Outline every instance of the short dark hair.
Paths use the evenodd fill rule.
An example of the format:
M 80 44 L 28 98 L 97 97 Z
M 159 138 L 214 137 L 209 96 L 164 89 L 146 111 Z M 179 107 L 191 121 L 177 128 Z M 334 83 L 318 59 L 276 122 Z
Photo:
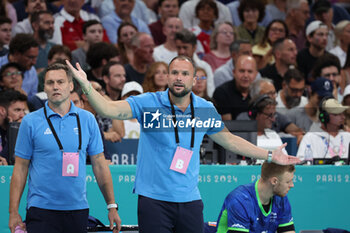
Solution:
M 196 66 L 193 60 L 194 59 L 192 59 L 189 57 L 183 55 L 179 55 L 175 57 L 170 61 L 168 68 L 168 73 L 170 73 L 170 67 L 172 63 L 176 60 L 180 60 L 189 61 L 192 65 L 194 69 L 194 74 L 193 74 L 195 77 L 196 73 Z
M 22 54 L 34 47 L 39 47 L 39 46 L 38 42 L 34 39 L 33 35 L 29 34 L 19 33 L 20 34 L 16 34 L 16 36 L 11 39 L 9 46 L 9 54 L 13 54 L 17 52 Z
M 276 50 L 280 50 L 283 46 L 284 41 L 288 39 L 289 38 L 280 38 L 276 40 L 272 45 L 272 53 L 275 54 Z
M 44 11 L 34 12 L 31 16 L 30 21 L 31 23 L 38 22 L 39 22 L 40 18 L 40 15 L 44 14 L 48 14 L 52 15 L 52 12 L 46 10 Z
M 88 27 L 89 27 L 96 24 L 100 24 L 102 26 L 101 22 L 98 21 L 98 20 L 92 19 L 94 20 L 89 20 L 85 22 L 84 22 L 82 30 L 83 30 L 83 34 L 85 35 Z
M 0 106 L 1 106 L 7 109 L 11 104 L 11 103 L 19 101 L 23 102 L 27 102 L 27 96 L 24 94 L 16 90 L 10 89 L 6 89 L 8 90 L 4 90 L 0 91 Z
M 198 17 L 199 13 L 198 13 L 200 9 L 208 5 L 208 6 L 214 10 L 214 14 L 217 20 L 218 16 L 219 18 L 219 13 L 217 5 L 215 1 L 213 0 L 200 0 L 197 4 L 195 10 L 195 14 L 198 19 Z
M 67 46 L 63 45 L 53 45 L 48 54 L 48 59 L 51 60 L 54 56 L 55 54 L 59 54 L 63 53 L 68 56 L 70 61 L 72 59 L 72 55 L 70 50 Z
M 240 39 L 236 40 L 230 44 L 230 48 L 229 48 L 231 53 L 235 52 L 239 52 L 241 44 L 251 44 L 249 40 L 243 39 Z
M 341 70 L 341 65 L 338 57 L 330 53 L 326 53 L 317 59 L 313 67 L 312 73 L 312 77 L 315 79 L 321 76 L 322 70 L 323 69 L 327 67 L 335 66 L 340 74 Z
M 284 82 L 286 82 L 286 84 L 289 84 L 290 83 L 292 79 L 298 82 L 305 81 L 303 74 L 299 70 L 295 68 L 290 68 L 292 69 L 288 69 L 288 70 L 285 74 L 283 78 Z
M 103 67 L 102 72 L 102 76 L 109 76 L 110 74 L 110 68 L 115 65 L 117 65 L 124 66 L 119 62 L 114 61 L 110 61 L 105 65 Z
M 5 24 L 5 23 L 12 24 L 12 20 L 9 18 L 5 16 L 0 16 L 0 25 Z
M 192 32 L 186 29 L 182 29 L 181 31 L 175 33 L 175 40 L 179 40 L 183 42 L 184 43 L 188 43 L 194 46 L 197 44 L 197 39 L 196 35 Z
M 7 70 L 9 68 L 13 67 L 22 72 L 26 71 L 25 70 L 20 64 L 14 62 L 10 62 L 6 64 L 1 67 L 0 72 L 0 80 L 4 79 L 3 78 L 3 77 L 5 70 Z M 23 78 L 23 72 L 22 74 L 22 80 Z
M 90 46 L 89 50 L 87 52 L 86 57 L 86 61 L 90 66 L 93 69 L 97 68 L 102 66 L 102 60 L 104 59 L 108 61 L 112 58 L 118 56 L 119 56 L 119 52 L 117 48 L 112 44 L 104 42 L 99 42 Z
M 266 181 L 267 180 L 272 177 L 275 177 L 283 175 L 285 172 L 289 172 L 291 173 L 295 171 L 295 166 L 293 165 L 281 165 L 273 163 L 269 163 L 265 161 L 262 166 L 261 169 L 261 178 Z
M 73 82 L 73 74 L 71 70 L 70 69 L 67 64 L 60 62 L 56 62 L 52 64 L 47 67 L 44 75 L 44 81 L 46 76 L 46 75 L 49 71 L 60 70 L 64 70 L 68 78 L 69 82 Z
M 241 0 L 238 9 L 238 14 L 241 21 L 244 22 L 244 18 L 243 14 L 246 9 L 256 9 L 259 11 L 259 15 L 258 22 L 261 22 L 265 15 L 265 6 L 262 0 Z

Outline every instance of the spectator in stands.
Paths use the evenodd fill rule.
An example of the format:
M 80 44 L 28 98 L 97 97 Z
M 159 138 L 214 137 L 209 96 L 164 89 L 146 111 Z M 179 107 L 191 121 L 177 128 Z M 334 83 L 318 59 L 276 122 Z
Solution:
M 286 195 L 291 188 L 294 187 L 293 180 L 295 169 L 293 165 L 284 166 L 278 165 L 272 163 L 264 162 L 261 168 L 261 178 L 254 183 L 243 185 L 238 187 L 228 194 L 224 201 L 222 208 L 217 221 L 217 233 L 230 232 L 260 232 L 264 231 L 271 232 L 295 232 L 290 203 Z
M 105 87 L 106 95 L 112 100 L 120 100 L 121 98 L 121 92 L 126 81 L 126 75 L 124 67 L 120 63 L 113 61 L 111 61 L 106 64 L 103 68 L 102 72 L 102 76 L 105 83 Z
M 54 43 L 59 44 L 63 44 L 69 47 L 71 51 L 72 51 L 82 46 L 84 42 L 83 39 L 83 25 L 85 21 L 92 20 L 99 20 L 98 16 L 92 13 L 90 13 L 82 9 L 82 7 L 84 4 L 84 0 L 62 0 L 63 7 L 55 16 L 55 34 L 53 40 Z M 109 41 L 105 37 L 104 40 Z
M 200 0 L 189 0 L 182 4 L 180 9 L 179 16 L 183 23 L 184 28 L 192 28 L 197 25 L 198 25 L 200 19 L 196 18 L 196 14 L 195 10 L 196 6 Z M 217 5 L 218 11 L 218 18 L 215 22 L 215 24 L 222 22 L 231 22 L 232 24 L 232 20 L 230 12 L 227 6 L 226 6 L 222 3 L 219 1 L 214 1 Z
M 140 125 L 136 118 L 131 118 L 133 119 L 123 120 L 117 120 L 117 127 L 118 131 L 124 131 L 119 133 L 124 136 L 122 137 L 125 139 L 138 139 L 140 136 Z M 122 91 L 122 100 L 124 100 L 131 96 L 135 96 L 144 93 L 143 90 L 142 86 L 138 83 L 134 81 L 133 81 L 126 83 Z
M 167 79 L 168 73 L 168 67 L 167 63 L 163 62 L 155 62 L 150 65 L 150 66 L 145 75 L 145 77 L 144 81 L 142 85 L 143 89 L 143 92 L 151 92 L 164 91 L 167 89 L 168 83 L 168 77 Z
M 124 65 L 125 70 L 126 74 L 126 80 L 127 82 L 131 81 L 135 81 L 142 85 L 147 70 L 150 65 L 154 62 L 153 57 L 154 42 L 152 37 L 148 34 L 139 32 L 132 37 L 131 42 L 132 48 L 134 55 L 133 61 L 129 64 Z
M 347 54 L 347 58 L 344 66 L 341 72 L 341 79 L 340 84 L 341 90 L 344 90 L 346 86 L 350 84 L 350 53 L 350 49 L 348 49 Z
M 214 28 L 214 22 L 218 17 L 218 9 L 215 1 L 211 0 L 200 0 L 196 6 L 195 10 L 196 16 L 199 20 L 198 24 L 191 28 L 191 31 L 196 35 L 197 39 L 201 44 L 202 48 L 203 46 L 204 53 L 209 53 L 210 51 L 210 36 Z M 203 55 L 205 54 L 201 54 L 200 59 Z
M 294 41 L 297 47 L 298 51 L 299 51 L 304 48 L 305 48 L 306 44 L 305 29 L 306 22 L 310 17 L 310 11 L 309 7 L 308 2 L 307 0 L 289 0 L 291 1 L 287 1 L 287 13 L 285 21 L 289 30 L 289 38 Z
M 238 39 L 245 39 L 250 41 L 252 45 L 257 44 L 263 37 L 265 28 L 257 24 L 264 18 L 265 12 L 265 6 L 263 2 L 258 0 L 241 0 L 238 9 L 238 13 L 241 20 L 242 24 L 238 26 L 237 31 Z
M 327 53 L 325 49 L 327 45 L 328 29 L 327 25 L 326 25 L 320 21 L 314 21 L 308 25 L 306 29 L 306 34 L 309 45 L 309 47 L 303 49 L 298 52 L 297 58 L 297 62 L 298 68 L 305 76 L 306 84 L 309 84 L 314 80 L 310 79 L 312 69 L 317 59 L 326 53 Z
M 252 47 L 249 41 L 245 40 L 235 40 L 230 46 L 231 59 L 228 61 L 223 65 L 216 70 L 214 74 L 214 80 L 215 86 L 216 88 L 222 84 L 233 79 L 235 77 L 233 76 L 234 64 L 235 62 L 239 56 L 244 55 L 252 56 Z
M 312 7 L 312 11 L 314 15 L 315 20 L 318 20 L 324 23 L 328 28 L 328 38 L 327 42 L 326 50 L 329 51 L 335 47 L 336 38 L 334 30 L 334 26 L 332 23 L 333 17 L 333 13 L 332 4 L 327 0 L 319 0 L 314 3 Z
M 343 130 L 345 119 L 344 112 L 350 107 L 341 105 L 335 98 L 326 98 L 320 103 L 319 112 L 319 119 L 321 123 L 321 126 L 318 131 L 312 132 L 308 132 L 303 138 L 298 148 L 297 157 L 304 161 L 305 157 L 305 152 L 307 147 L 311 148 L 313 158 L 331 158 L 336 159 L 335 157 L 346 159 L 348 158 L 348 154 L 350 139 L 350 133 Z
M 7 55 L 9 50 L 4 46 L 7 45 L 10 43 L 11 37 L 11 30 L 12 32 L 11 25 L 11 21 L 9 18 L 2 16 L 0 16 L 0 57 L 3 56 Z
M 25 95 L 27 95 L 25 91 L 22 89 L 23 77 L 23 69 L 18 63 L 10 62 L 1 67 L 0 74 L 0 84 L 1 90 L 13 89 Z
M 343 20 L 338 23 L 335 27 L 334 32 L 335 30 L 335 35 L 337 39 L 336 47 L 335 47 L 329 51 L 331 53 L 337 56 L 339 59 L 341 63 L 341 67 L 344 67 L 347 57 L 347 52 L 350 47 L 350 21 L 348 20 Z
M 54 19 L 51 12 L 47 11 L 38 11 L 40 12 L 35 12 L 32 14 L 31 21 L 32 26 L 33 30 L 33 35 L 39 45 L 39 51 L 37 59 L 35 66 L 37 73 L 39 73 L 45 69 L 48 65 L 48 54 L 50 50 L 54 44 L 48 41 L 50 39 L 53 37 L 54 29 Z
M 168 64 L 176 55 L 177 57 L 177 51 L 175 41 L 175 34 L 183 29 L 183 27 L 181 19 L 176 17 L 168 17 L 166 21 L 165 22 L 163 29 L 164 34 L 166 37 L 165 43 L 158 46 L 154 48 L 153 57 L 155 61 L 163 61 Z
M 22 88 L 27 94 L 29 98 L 37 93 L 38 79 L 36 71 L 34 67 L 39 51 L 38 44 L 32 35 L 26 34 L 17 34 L 10 42 L 9 50 L 9 54 L 6 56 L 0 57 L 0 67 L 10 62 L 16 62 L 22 66 L 24 70 Z
M 215 104 L 218 111 L 221 115 L 223 120 L 235 120 L 238 115 L 242 112 L 248 111 L 248 107 L 250 99 L 249 92 L 249 88 L 251 84 L 255 79 L 257 74 L 257 70 L 256 63 L 253 57 L 244 55 L 242 55 L 236 60 L 234 70 L 234 79 L 223 84 L 216 88 L 213 97 L 214 104 Z
M 193 93 L 200 97 L 201 97 L 206 100 L 211 101 L 211 98 L 208 96 L 207 91 L 207 75 L 204 69 L 200 67 L 197 67 L 196 70 L 196 81 L 192 89 Z
M 277 100 L 277 111 L 283 114 L 288 115 L 289 111 L 294 108 L 301 108 L 305 106 L 307 102 L 307 98 L 302 95 L 305 91 L 305 82 L 304 78 L 299 70 L 292 68 L 287 71 L 284 76 L 282 85 L 282 89 L 278 92 L 276 102 Z
M 112 44 L 104 42 L 99 42 L 90 46 L 88 51 L 87 54 L 86 60 L 89 66 L 90 66 L 90 70 L 87 71 L 87 76 L 90 81 L 97 81 L 102 87 L 104 91 L 105 89 L 105 82 L 103 81 L 102 72 L 104 65 L 105 65 L 110 61 L 114 61 L 118 62 L 120 61 L 118 49 Z
M 118 51 L 119 49 L 121 63 L 125 65 L 126 64 L 130 63 L 134 58 L 134 54 L 132 49 L 131 40 L 134 35 L 138 32 L 138 30 L 134 24 L 127 22 L 122 22 L 119 27 L 117 32 L 118 34 L 118 41 L 117 45 Z
M 222 65 L 224 65 L 227 61 L 231 59 L 231 54 L 229 48 L 230 46 L 234 41 L 236 37 L 234 28 L 232 24 L 227 22 L 225 22 L 217 25 L 213 31 L 211 35 L 210 44 L 210 51 L 204 55 L 203 60 L 207 62 L 211 67 L 213 72 Z
M 286 19 L 287 5 L 287 1 L 285 0 L 273 0 L 268 4 L 266 6 L 266 10 L 270 16 L 272 20 L 282 20 L 284 23 L 285 17 Z
M 343 102 L 342 100 L 342 105 L 346 106 L 350 106 L 350 85 L 347 85 L 344 91 Z M 345 131 L 350 132 L 350 109 L 348 109 L 344 112 L 345 116 L 345 119 L 344 130 L 347 130 Z
M 12 29 L 16 26 L 17 22 L 17 16 L 16 11 L 12 4 L 7 1 L 8 0 L 2 0 L 0 4 L 0 16 L 6 17 L 10 19 L 12 23 L 11 27 Z
M 116 44 L 117 42 L 117 30 L 120 24 L 124 21 L 132 22 L 138 29 L 139 32 L 144 32 L 148 34 L 151 34 L 147 24 L 141 20 L 137 18 L 132 16 L 131 13 L 133 9 L 135 4 L 135 0 L 126 1 L 120 0 L 114 0 L 115 10 L 110 13 L 102 18 L 102 23 L 107 32 L 108 37 L 111 43 Z
M 178 17 L 179 9 L 179 7 L 178 0 L 159 0 L 158 3 L 158 11 L 159 19 L 155 22 L 149 25 L 149 28 L 151 32 L 156 46 L 158 46 L 166 42 L 166 37 L 164 29 L 164 26 L 168 18 L 173 17 Z
M 29 0 L 25 0 L 24 2 L 23 0 L 25 7 L 25 11 L 28 15 L 28 17 L 21 21 L 17 23 L 12 32 L 13 33 L 12 36 L 14 36 L 19 33 L 32 34 L 34 33 L 31 22 L 31 17 L 33 13 L 41 11 L 46 11 L 47 9 L 46 1 L 44 0 L 35 0 L 33 1 Z
M 175 42 L 177 49 L 178 56 L 179 55 L 183 55 L 191 58 L 195 62 L 196 66 L 201 67 L 206 70 L 207 76 L 207 90 L 210 98 L 213 94 L 215 88 L 214 85 L 213 74 L 210 65 L 204 61 L 200 60 L 195 52 L 196 51 L 197 43 L 197 39 L 194 33 L 193 33 L 186 29 L 183 29 L 175 34 Z
M 311 93 L 309 94 L 309 98 L 307 103 L 304 107 L 296 108 L 291 109 L 288 113 L 288 116 L 291 121 L 306 132 L 313 131 L 317 131 L 319 127 L 318 109 L 320 102 L 323 98 L 332 96 L 333 86 L 330 80 L 325 78 L 321 77 L 314 81 L 311 85 Z
M 282 84 L 284 80 L 284 76 L 288 70 L 292 66 L 296 66 L 297 49 L 295 43 L 290 39 L 282 38 L 274 42 L 272 53 L 275 58 L 275 63 L 267 65 L 266 67 L 260 70 L 261 76 L 269 78 L 273 80 L 276 90 L 278 91 L 282 89 Z
M 27 96 L 15 90 L 6 90 L 0 92 L 0 137 L 1 141 L 0 144 L 0 165 L 6 165 L 11 162 L 12 158 L 9 158 L 9 145 L 8 130 L 11 122 L 21 122 L 24 116 L 27 109 Z
M 268 64 L 273 64 L 275 60 L 274 61 L 274 57 L 272 53 L 272 46 L 275 42 L 277 40 L 281 38 L 286 38 L 288 35 L 288 30 L 287 26 L 284 21 L 276 19 L 278 20 L 276 20 L 271 21 L 271 22 L 266 28 L 263 36 L 261 40 L 255 45 L 252 48 L 254 56 L 258 64 L 259 69 L 264 67 Z M 259 54 L 259 56 L 255 55 Z
M 341 68 L 339 59 L 334 55 L 328 53 L 318 58 L 314 65 L 312 72 L 312 79 L 314 80 L 320 77 L 323 77 L 330 80 L 332 82 L 333 88 L 333 97 L 341 102 L 342 100 L 342 92 L 339 85 L 341 76 L 340 77 Z
M 76 49 L 76 50 L 72 51 L 72 63 L 74 64 L 79 63 L 83 70 L 87 70 L 90 68 L 89 67 L 86 61 L 86 54 L 89 49 L 91 45 L 100 42 L 102 42 L 103 38 L 103 27 L 101 23 L 99 21 L 95 20 L 88 20 L 90 21 L 86 21 L 83 25 L 83 38 L 84 42 L 82 47 Z

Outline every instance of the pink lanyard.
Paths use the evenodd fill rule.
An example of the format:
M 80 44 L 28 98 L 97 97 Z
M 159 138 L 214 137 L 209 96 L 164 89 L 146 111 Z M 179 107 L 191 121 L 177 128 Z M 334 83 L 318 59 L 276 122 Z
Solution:
M 341 143 L 339 149 L 339 157 L 341 158 L 343 151 L 343 136 L 341 136 Z M 328 149 L 331 156 L 332 159 L 335 155 L 336 156 L 333 149 L 331 147 L 329 142 Z

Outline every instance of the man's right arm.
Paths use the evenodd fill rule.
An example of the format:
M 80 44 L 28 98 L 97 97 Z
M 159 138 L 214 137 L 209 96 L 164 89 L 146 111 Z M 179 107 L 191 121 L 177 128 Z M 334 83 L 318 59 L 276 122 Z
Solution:
M 73 73 L 74 78 L 78 81 L 83 91 L 88 98 L 89 102 L 94 109 L 101 115 L 108 118 L 123 120 L 132 118 L 132 111 L 130 106 L 128 102 L 124 100 L 118 101 L 114 101 L 108 100 L 97 92 L 94 88 L 92 88 L 91 84 L 88 80 L 86 74 L 82 69 L 78 62 L 76 66 L 77 68 L 76 70 L 69 61 L 66 61 L 68 65 Z
M 9 221 L 9 227 L 12 233 L 15 231 L 16 226 L 20 225 L 19 226 L 23 229 L 25 229 L 25 226 L 18 212 L 20 201 L 26 182 L 30 160 L 24 159 L 21 158 L 16 156 L 15 164 L 13 170 L 13 174 L 11 179 L 10 188 L 10 195 L 9 212 L 10 216 Z

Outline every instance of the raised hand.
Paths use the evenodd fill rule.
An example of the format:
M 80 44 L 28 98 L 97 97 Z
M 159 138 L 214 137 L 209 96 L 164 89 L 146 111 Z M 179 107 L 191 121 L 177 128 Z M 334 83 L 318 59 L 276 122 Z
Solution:
M 90 84 L 90 83 L 87 78 L 87 76 L 83 69 L 81 67 L 79 63 L 76 63 L 76 65 L 77 69 L 73 67 L 71 63 L 67 60 L 66 59 L 66 63 L 72 72 L 73 73 L 73 77 L 78 81 L 82 88 L 86 90 L 86 89 Z
M 282 165 L 297 164 L 301 162 L 300 159 L 295 156 L 286 155 L 283 151 L 282 149 L 286 147 L 287 143 L 285 143 L 278 148 L 272 152 L 272 162 Z

